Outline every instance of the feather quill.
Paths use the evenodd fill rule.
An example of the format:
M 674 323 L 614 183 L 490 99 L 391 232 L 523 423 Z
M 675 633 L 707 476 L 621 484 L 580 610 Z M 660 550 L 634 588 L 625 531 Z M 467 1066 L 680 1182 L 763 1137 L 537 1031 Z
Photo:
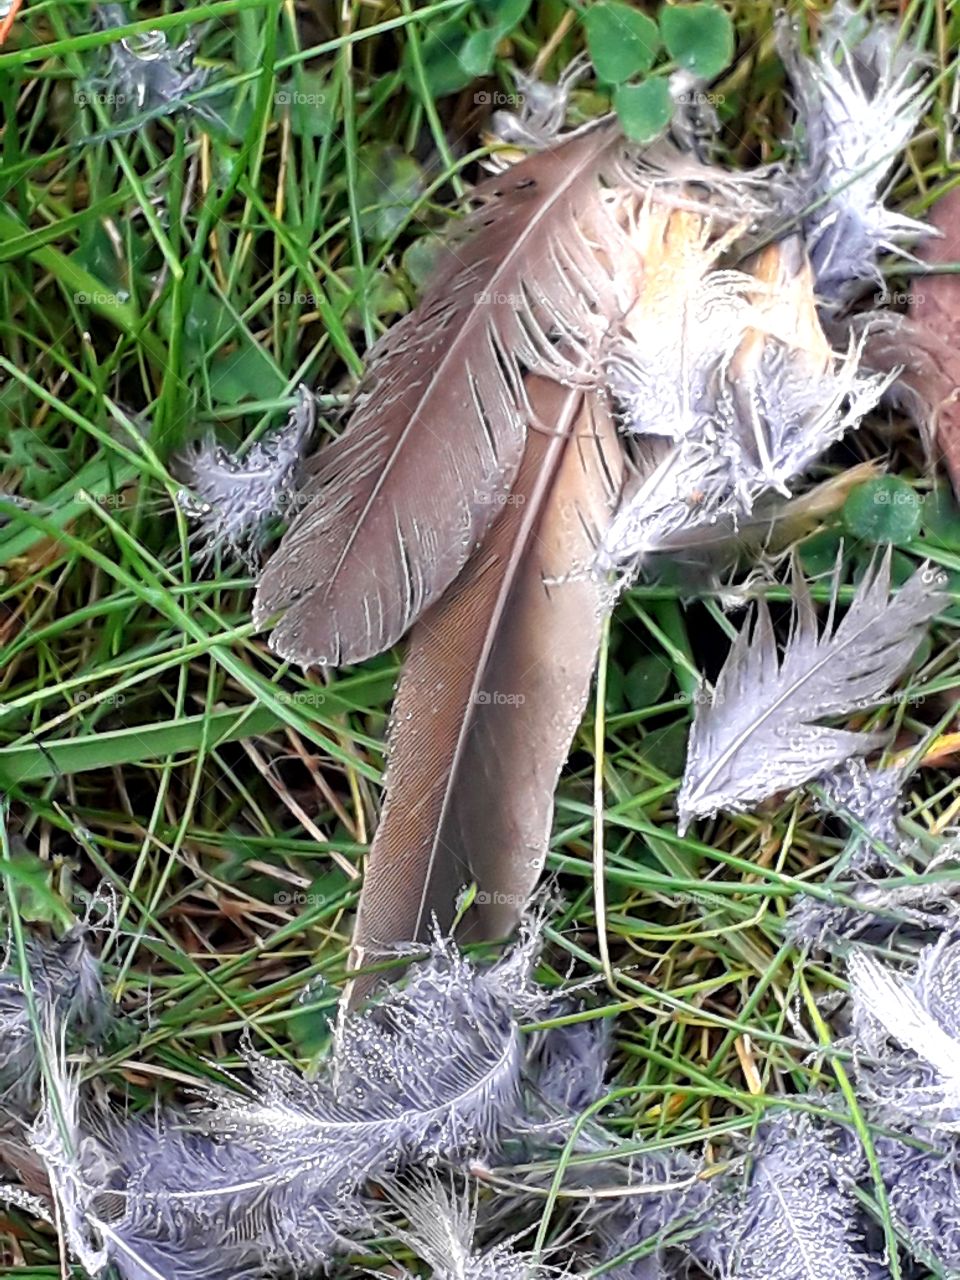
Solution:
M 29 1146 L 41 1159 L 58 1212 L 57 1216 L 68 1248 L 91 1275 L 98 1275 L 109 1261 L 109 1252 L 98 1235 L 91 1211 L 93 1195 L 91 1185 L 94 1175 L 90 1167 L 98 1155 L 96 1148 L 84 1143 L 80 1125 L 80 1095 L 78 1074 L 67 1067 L 65 1047 L 55 1016 L 48 1013 L 42 1029 L 46 1069 L 40 1110 L 29 1132 Z M 11 1202 L 18 1201 L 17 1188 L 3 1189 L 3 1198 Z
M 791 635 L 780 659 L 769 609 L 760 599 L 753 620 L 741 630 L 722 669 L 712 697 L 699 701 L 690 737 L 686 768 L 678 800 L 678 816 L 683 831 L 693 818 L 726 809 L 743 810 L 779 791 L 790 789 L 880 745 L 882 735 L 830 728 L 817 723 L 825 718 L 844 715 L 883 696 L 901 674 L 920 641 L 924 624 L 944 606 L 940 574 L 922 568 L 890 599 L 890 552 L 869 568 L 847 613 L 835 627 L 832 605 L 824 631 L 819 634 L 813 601 L 798 569 L 794 573 L 794 614 Z
M 661 549 L 646 551 L 643 563 L 646 573 L 655 577 L 661 567 L 669 565 L 673 574 L 699 588 L 705 579 L 721 585 L 723 571 L 744 563 L 762 566 L 775 562 L 779 554 L 812 532 L 840 511 L 848 494 L 860 484 L 882 473 L 883 467 L 877 461 L 867 461 L 843 470 L 789 498 L 772 491 L 761 495 L 748 516 L 731 509 L 722 511 L 705 524 L 686 519 L 677 521 L 672 534 L 667 536 Z
M 259 626 L 280 609 L 285 611 L 270 640 L 278 654 L 303 664 L 359 662 L 394 644 L 458 574 L 494 519 L 518 474 L 528 427 L 537 421 L 523 376 L 526 369 L 574 380 L 590 376 L 590 352 L 619 310 L 611 269 L 623 266 L 629 240 L 601 195 L 600 176 L 618 166 L 623 145 L 615 128 L 604 125 L 531 157 L 478 189 L 481 208 L 448 254 L 420 305 L 386 335 L 372 352 L 344 434 L 313 458 L 299 513 L 263 574 L 254 605 L 254 619 Z
M 500 937 L 514 928 L 539 877 L 549 840 L 555 787 L 586 702 L 611 591 L 588 571 L 619 494 L 623 462 L 613 426 L 602 404 L 589 393 L 530 378 L 528 397 L 547 430 L 531 432 L 519 478 L 492 531 L 452 591 L 415 627 L 394 705 L 385 806 L 368 860 L 354 939 L 355 965 L 388 953 L 394 944 L 424 938 L 435 915 L 442 928 L 450 927 L 459 890 L 474 880 L 479 892 L 464 924 L 469 937 Z

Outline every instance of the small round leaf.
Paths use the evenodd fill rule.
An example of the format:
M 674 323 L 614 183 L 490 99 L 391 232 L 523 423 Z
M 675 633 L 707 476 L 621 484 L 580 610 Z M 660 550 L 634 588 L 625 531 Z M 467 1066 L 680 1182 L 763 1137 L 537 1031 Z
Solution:
M 834 528 L 820 530 L 809 536 L 799 543 L 798 550 L 801 566 L 806 574 L 813 577 L 827 574 L 835 568 L 841 545 L 841 535 Z
M 921 505 L 917 494 L 907 482 L 897 476 L 882 476 L 859 485 L 848 495 L 843 510 L 843 519 L 846 530 L 851 536 L 877 544 L 890 543 L 901 545 L 911 542 L 919 533 L 921 522 Z
M 669 125 L 673 112 L 673 101 L 666 81 L 661 78 L 654 78 L 637 85 L 621 85 L 614 94 L 614 105 L 625 134 L 634 141 L 649 142 L 658 136 Z
M 514 30 L 524 18 L 531 6 L 532 0 L 479 0 L 477 8 L 490 18 L 498 39 Z
M 624 674 L 622 669 L 616 662 L 611 660 L 608 664 L 606 678 L 605 705 L 605 712 L 607 716 L 616 715 L 624 709 L 625 702 L 624 691 Z
M 458 59 L 465 73 L 473 79 L 489 75 L 493 67 L 498 36 L 491 28 L 482 28 L 470 33 L 459 50 Z
M 656 706 L 667 687 L 671 675 L 669 665 L 657 654 L 648 654 L 642 656 L 634 663 L 626 674 L 624 682 L 624 693 L 627 705 L 631 710 Z
M 687 721 L 681 720 L 668 725 L 652 730 L 643 739 L 639 751 L 645 759 L 669 777 L 679 777 L 683 773 L 686 756 L 689 725 Z
M 721 73 L 732 61 L 734 50 L 734 30 L 731 20 L 725 11 L 714 3 L 693 3 L 688 5 L 664 7 L 660 15 L 660 28 L 663 40 L 669 54 L 679 65 L 701 79 L 711 80 Z
M 474 74 L 465 68 L 460 58 L 461 50 L 469 38 L 470 32 L 459 16 L 429 26 L 420 47 L 423 83 L 411 52 L 412 44 L 406 43 L 402 63 L 405 81 L 411 90 L 421 96 L 425 91 L 433 97 L 441 97 L 457 92 L 471 83 Z
M 620 84 L 633 76 L 648 71 L 652 65 L 660 45 L 660 36 L 656 23 L 641 12 L 617 0 L 602 0 L 589 8 L 584 19 L 589 53 L 599 79 L 612 84 Z

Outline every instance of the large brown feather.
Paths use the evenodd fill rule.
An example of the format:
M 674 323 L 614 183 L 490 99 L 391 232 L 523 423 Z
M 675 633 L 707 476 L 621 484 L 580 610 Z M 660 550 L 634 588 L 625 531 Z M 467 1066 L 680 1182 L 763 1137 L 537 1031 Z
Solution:
M 601 198 L 601 176 L 621 160 L 622 144 L 615 128 L 603 127 L 581 134 L 557 149 L 536 154 L 477 190 L 484 207 L 466 223 L 467 234 L 452 247 L 420 306 L 382 339 L 373 352 L 344 434 L 315 457 L 299 514 L 263 574 L 253 608 L 258 626 L 279 610 L 286 610 L 270 641 L 283 657 L 301 664 L 358 662 L 394 644 L 454 579 L 484 535 L 516 478 L 532 413 L 524 387 L 524 370 L 565 375 L 591 362 L 578 343 L 595 342 L 618 310 L 610 273 L 624 264 L 625 236 Z M 565 334 L 565 358 L 558 357 L 557 336 Z
M 622 483 L 623 463 L 619 441 L 607 411 L 592 394 L 528 376 L 528 392 L 538 417 L 555 432 L 531 431 L 516 484 L 485 541 L 453 588 L 415 627 L 395 701 L 385 805 L 367 865 L 354 940 L 355 963 L 372 962 L 393 944 L 423 938 L 434 914 L 443 928 L 451 925 L 458 891 L 473 880 L 479 892 L 464 924 L 472 937 L 501 937 L 514 926 L 541 872 L 550 833 L 555 788 L 588 696 L 611 589 L 588 572 L 596 546 L 612 516 Z

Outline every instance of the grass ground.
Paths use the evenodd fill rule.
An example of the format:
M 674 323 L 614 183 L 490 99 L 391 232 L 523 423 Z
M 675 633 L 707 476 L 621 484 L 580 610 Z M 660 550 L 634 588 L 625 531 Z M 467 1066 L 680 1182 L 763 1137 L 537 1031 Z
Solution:
M 63 925 L 102 885 L 117 907 L 103 950 L 106 975 L 126 1018 L 97 1074 L 135 1105 L 235 1058 L 242 1027 L 282 1057 L 308 1062 L 328 1041 L 361 865 L 381 796 L 384 734 L 399 654 L 334 674 L 302 676 L 279 665 L 249 621 L 251 578 L 238 566 L 199 574 L 167 464 L 176 445 L 210 430 L 236 442 L 252 440 L 285 417 L 304 381 L 335 406 L 360 370 L 369 342 L 416 298 L 432 245 L 477 169 L 489 107 L 513 89 L 508 62 L 554 77 L 583 44 L 576 6 L 537 0 L 500 41 L 494 74 L 438 95 L 461 1 L 345 4 L 225 0 L 130 13 L 134 37 L 159 27 L 173 45 L 196 35 L 209 83 L 190 92 L 191 110 L 119 133 L 110 80 L 95 79 L 113 32 L 96 29 L 90 4 L 35 0 L 0 56 L 3 114 L 0 188 L 0 788 L 7 795 L 6 901 L 28 925 Z M 829 996 L 843 987 L 838 969 L 787 940 L 784 915 L 799 892 L 843 904 L 842 877 L 831 876 L 844 842 L 806 795 L 677 835 L 672 811 L 700 672 L 714 673 L 732 630 L 715 592 L 685 604 L 678 586 L 640 584 L 624 596 L 611 629 L 602 730 L 591 707 L 560 788 L 551 858 L 565 901 L 550 920 L 544 976 L 600 973 L 592 851 L 597 830 L 605 858 L 605 927 L 616 978 L 595 993 L 599 1016 L 616 1016 L 622 1140 L 660 1146 L 707 1143 L 721 1155 L 732 1134 L 749 1131 L 771 1097 L 846 1086 L 844 1054 L 830 1048 Z M 786 111 L 768 0 L 734 3 L 739 58 L 719 87 L 730 159 L 740 165 L 776 156 Z M 927 557 L 947 569 L 960 603 L 960 515 L 925 472 L 917 444 L 878 422 L 832 460 L 836 470 L 870 456 L 889 460 L 920 514 L 897 548 L 898 572 Z M 894 752 L 946 733 L 960 678 L 955 602 L 914 665 L 908 695 L 864 717 L 894 731 Z M 921 210 L 960 173 L 949 143 L 947 79 L 895 192 L 909 211 Z M 911 778 L 908 816 L 930 854 L 960 808 L 960 780 L 944 752 Z M 908 8 L 938 70 L 945 71 L 952 37 L 945 0 L 918 0 Z M 4 1261 L 28 1264 L 19 1274 L 57 1275 L 50 1236 L 9 1237 Z M 808 570 L 829 564 L 844 529 L 839 511 L 802 547 Z M 587 83 L 572 110 L 590 116 L 603 105 Z M 955 873 L 908 869 L 907 884 Z M 593 805 L 596 778 L 602 781 L 602 830 Z M 851 565 L 870 548 L 847 542 Z

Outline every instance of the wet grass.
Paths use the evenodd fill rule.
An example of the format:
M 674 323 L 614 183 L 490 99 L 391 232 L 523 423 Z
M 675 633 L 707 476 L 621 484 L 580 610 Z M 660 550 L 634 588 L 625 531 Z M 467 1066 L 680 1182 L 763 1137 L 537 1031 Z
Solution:
M 381 796 L 384 736 L 399 652 L 343 672 L 298 674 L 278 662 L 249 622 L 251 580 L 241 565 L 199 574 L 168 464 L 178 444 L 212 430 L 232 442 L 251 441 L 285 417 L 305 381 L 332 410 L 353 385 L 371 341 L 415 301 L 435 241 L 479 171 L 491 105 L 513 90 L 510 61 L 553 79 L 583 45 L 578 8 L 538 0 L 499 43 L 495 74 L 440 96 L 434 91 L 447 23 L 463 14 L 461 2 L 346 6 L 222 0 L 159 14 L 145 6 L 122 30 L 98 30 L 89 4 L 42 0 L 30 5 L 0 58 L 0 89 L 5 115 L 0 164 L 0 768 L 10 839 L 3 863 L 8 906 L 25 927 L 61 927 L 103 889 L 117 904 L 102 946 L 106 977 L 123 1013 L 122 1032 L 93 1070 L 135 1105 L 235 1060 L 242 1028 L 275 1053 L 305 1062 L 324 1050 L 342 976 L 359 875 Z M 549 921 L 544 980 L 596 974 L 595 1016 L 617 1018 L 618 1130 L 625 1144 L 702 1144 L 719 1160 L 775 1099 L 817 1090 L 851 1096 L 829 1016 L 843 967 L 791 944 L 784 919 L 800 893 L 843 906 L 843 837 L 805 793 L 677 835 L 673 806 L 701 673 L 714 676 L 732 633 L 719 593 L 665 582 L 637 586 L 623 597 L 609 633 L 602 732 L 591 707 L 560 787 L 550 859 L 563 899 Z M 869 713 L 870 726 L 891 729 L 891 756 L 923 745 L 928 762 L 912 775 L 907 808 L 920 848 L 902 883 L 949 882 L 954 872 L 926 868 L 960 807 L 954 760 L 939 747 L 960 682 L 956 635 L 960 589 L 960 517 L 926 473 L 917 442 L 879 421 L 832 463 L 881 457 L 912 486 L 924 520 L 896 551 L 899 576 L 927 557 L 949 570 L 954 604 L 932 633 L 899 697 Z M 719 86 L 728 158 L 738 166 L 777 157 L 787 113 L 768 0 L 737 4 L 738 60 Z M 208 83 L 191 89 L 180 113 L 122 126 L 116 86 L 103 71 L 107 43 L 159 29 L 173 45 L 195 36 Z M 941 76 L 924 128 L 897 180 L 896 202 L 920 212 L 960 173 L 950 140 L 949 13 L 940 0 L 905 5 Z M 5 1255 L 37 1275 L 56 1275 L 55 1243 L 18 1223 Z M 800 547 L 811 573 L 830 563 L 845 530 L 837 510 Z M 595 850 L 602 854 L 602 919 L 611 961 L 605 975 L 598 940 Z M 589 80 L 573 101 L 574 118 L 594 115 L 604 104 Z M 846 537 L 849 576 L 873 548 Z

